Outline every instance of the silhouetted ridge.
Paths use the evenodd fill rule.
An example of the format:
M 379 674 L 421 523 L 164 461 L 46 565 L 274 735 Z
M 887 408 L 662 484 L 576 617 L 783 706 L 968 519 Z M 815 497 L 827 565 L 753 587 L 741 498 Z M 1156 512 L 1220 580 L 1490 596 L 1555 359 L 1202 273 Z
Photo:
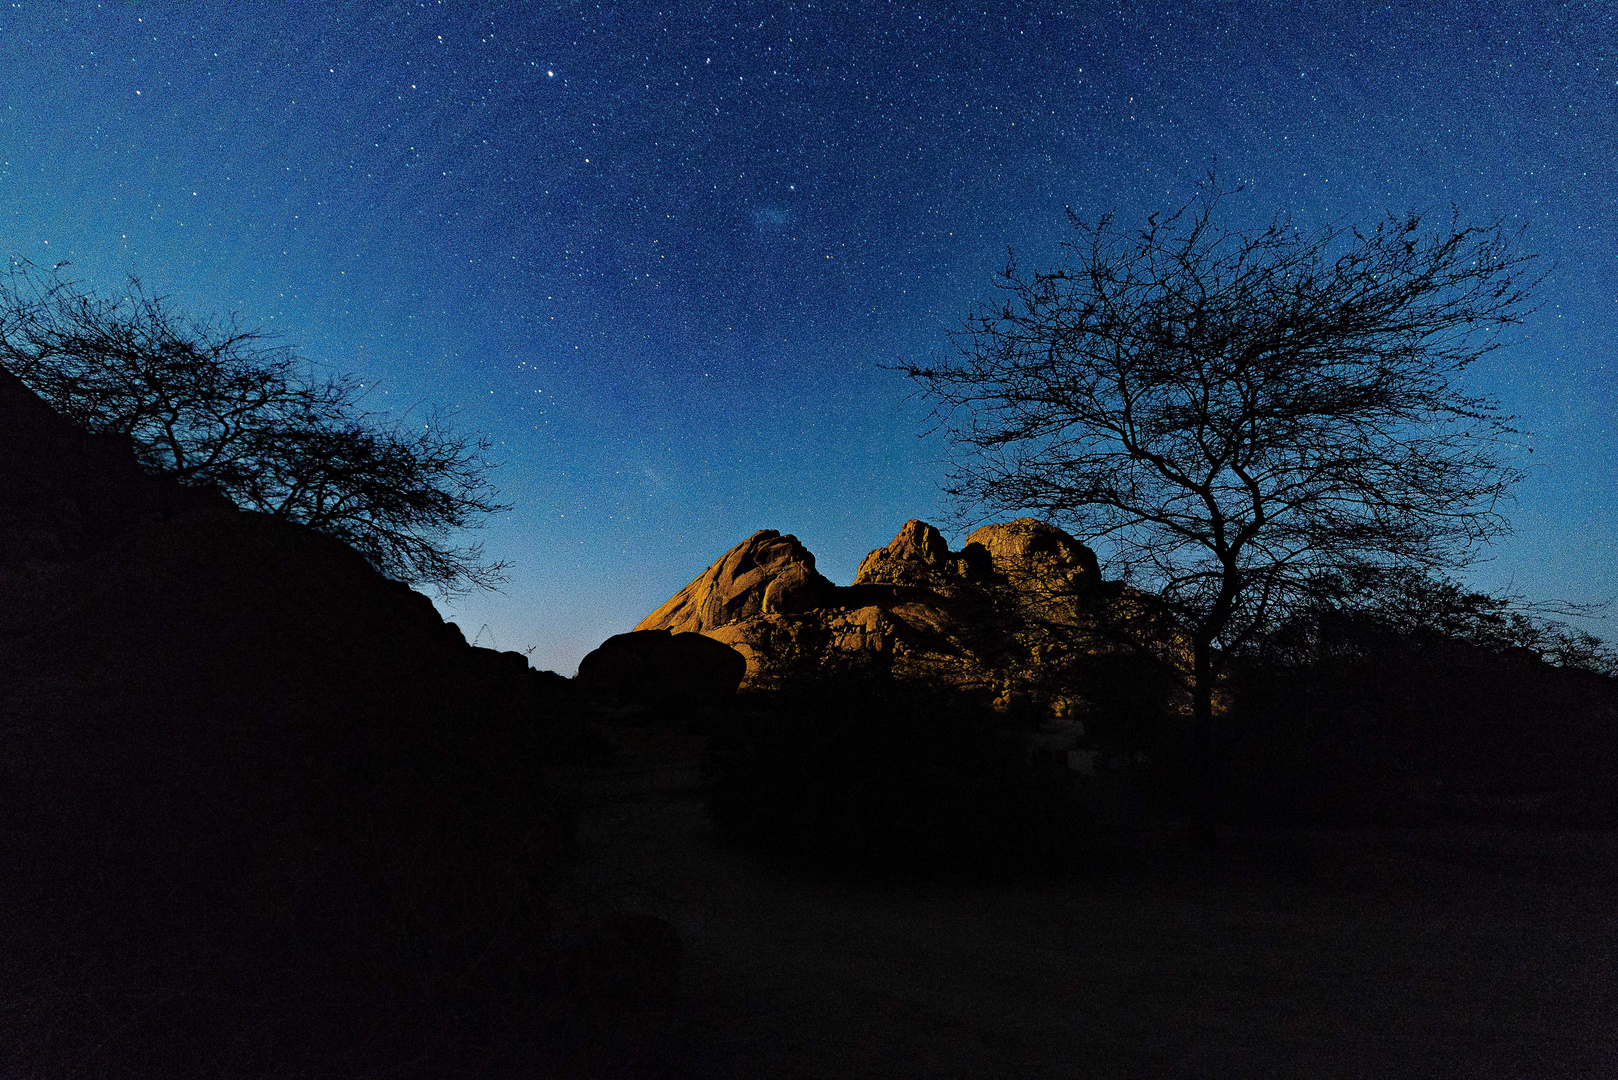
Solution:
M 409 1053 L 411 1033 L 385 1038 L 366 1027 L 414 1001 L 437 1017 L 477 1014 L 483 1006 L 459 1006 L 538 969 L 551 915 L 542 885 L 567 839 L 547 797 L 540 767 L 565 732 L 553 705 L 565 681 L 530 669 L 522 655 L 471 648 L 425 597 L 379 574 L 355 551 L 304 526 L 232 507 L 221 498 L 144 475 L 116 437 L 89 435 L 54 414 L 10 375 L 0 372 L 0 605 L 8 614 L 0 641 L 0 901 L 17 913 L 22 942 L 66 941 L 58 955 L 100 955 L 94 971 L 40 969 L 47 996 L 51 980 L 106 980 L 131 1013 L 96 1053 L 116 1075 L 173 1075 L 230 1061 L 247 1073 L 303 1052 Z M 0 1074 L 56 1074 L 84 1017 L 39 1015 L 36 1024 L 63 1030 L 0 1041 Z M 267 1050 L 252 1041 L 268 1026 L 302 1032 Z M 159 1008 L 141 1008 L 142 993 L 178 987 Z

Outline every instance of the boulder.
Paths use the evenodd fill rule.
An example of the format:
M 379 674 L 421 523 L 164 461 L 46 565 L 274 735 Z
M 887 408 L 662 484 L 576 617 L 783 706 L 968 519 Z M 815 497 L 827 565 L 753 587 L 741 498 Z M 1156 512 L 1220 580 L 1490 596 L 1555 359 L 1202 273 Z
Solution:
M 577 684 L 595 697 L 632 705 L 681 709 L 716 705 L 733 696 L 746 672 L 746 660 L 739 652 L 720 641 L 699 633 L 655 629 L 635 631 L 611 637 L 581 660 L 576 680 Z

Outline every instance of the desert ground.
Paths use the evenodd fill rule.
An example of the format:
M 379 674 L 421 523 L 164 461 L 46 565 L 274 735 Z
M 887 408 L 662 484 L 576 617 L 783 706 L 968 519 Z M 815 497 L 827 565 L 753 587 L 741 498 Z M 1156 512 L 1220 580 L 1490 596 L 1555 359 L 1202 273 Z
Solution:
M 1097 864 L 1058 881 L 987 884 L 885 881 L 792 869 L 716 845 L 703 815 L 696 760 L 701 740 L 628 730 L 615 733 L 635 759 L 617 768 L 558 770 L 553 781 L 580 814 L 581 861 L 569 886 L 585 911 L 629 910 L 658 915 L 676 925 L 686 943 L 676 1020 L 662 1043 L 614 1070 L 623 1075 L 744 1078 L 1417 1077 L 1609 1077 L 1618 1074 L 1618 983 L 1614 963 L 1618 902 L 1618 833 L 1490 830 L 1464 827 L 1339 831 L 1228 830 L 1214 852 L 1191 852 L 1173 823 L 1137 831 Z
M 703 810 L 697 739 L 629 729 L 613 733 L 632 755 L 625 765 L 553 769 L 554 790 L 578 815 L 578 856 L 562 877 L 559 909 L 580 925 L 609 911 L 656 915 L 677 927 L 685 948 L 672 1017 L 651 1037 L 580 1052 L 563 1066 L 541 1065 L 525 1034 L 456 1051 L 476 1075 L 584 1080 L 1078 1080 L 1082 1078 L 1609 1078 L 1618 1075 L 1618 832 L 1542 832 L 1454 826 L 1391 830 L 1290 831 L 1225 828 L 1218 850 L 1192 851 L 1174 822 L 1136 830 L 1063 879 L 980 883 L 871 878 L 788 866 L 716 844 Z M 65 1076 L 127 1076 L 105 1048 L 177 1008 L 183 985 L 148 988 L 135 996 L 73 976 L 72 943 L 17 938 L 0 910 L 0 1033 L 64 1048 Z M 262 1011 L 288 1039 L 320 1006 L 278 998 L 268 981 Z M 347 1061 L 341 1075 L 403 1076 L 382 1062 Z

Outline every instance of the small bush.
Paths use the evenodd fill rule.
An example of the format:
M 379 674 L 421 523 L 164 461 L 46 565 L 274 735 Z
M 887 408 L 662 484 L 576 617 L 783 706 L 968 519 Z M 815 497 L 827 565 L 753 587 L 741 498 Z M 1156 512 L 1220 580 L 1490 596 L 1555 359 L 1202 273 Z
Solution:
M 841 671 L 804 679 L 743 704 L 710 742 L 704 764 L 709 818 L 722 840 L 764 853 L 848 870 L 974 876 L 1003 873 L 1064 873 L 1083 865 L 1093 822 L 1075 793 L 1073 774 L 1056 763 L 1029 755 L 1017 732 L 1004 729 L 1004 720 L 984 705 L 941 689 L 900 683 L 876 671 Z

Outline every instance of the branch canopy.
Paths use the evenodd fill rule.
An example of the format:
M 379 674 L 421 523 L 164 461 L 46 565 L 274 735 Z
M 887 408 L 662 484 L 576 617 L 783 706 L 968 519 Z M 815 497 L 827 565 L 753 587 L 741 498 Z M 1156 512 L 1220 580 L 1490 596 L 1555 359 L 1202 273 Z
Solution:
M 1508 526 L 1499 507 L 1520 474 L 1506 460 L 1514 430 L 1496 400 L 1466 390 L 1465 368 L 1504 343 L 1502 330 L 1524 320 L 1536 281 L 1500 226 L 1465 226 L 1455 217 L 1435 228 L 1414 213 L 1361 227 L 1305 233 L 1283 218 L 1253 233 L 1226 230 L 1214 218 L 1222 194 L 1209 183 L 1199 200 L 1133 230 L 1071 218 L 1077 234 L 1057 270 L 1024 272 L 1012 259 L 997 280 L 1001 301 L 973 310 L 949 360 L 902 368 L 935 404 L 935 417 L 951 444 L 950 494 L 968 513 L 1038 511 L 1109 549 L 1113 565 L 1159 589 L 1205 640 L 1229 645 L 1338 574 L 1371 566 L 1432 568 L 1463 563 Z
M 350 544 L 385 575 L 449 595 L 502 583 L 506 564 L 484 560 L 481 545 L 452 543 L 452 533 L 481 525 L 485 516 L 506 510 L 489 481 L 488 439 L 456 434 L 438 412 L 413 429 L 363 408 L 364 386 L 350 375 L 320 378 L 290 349 L 230 320 L 189 320 L 131 278 L 123 296 L 100 296 L 20 262 L 0 285 L 0 362 L 56 410 L 89 430 L 126 436 L 147 470 L 190 484 L 215 487 L 244 508 L 299 521 Z

